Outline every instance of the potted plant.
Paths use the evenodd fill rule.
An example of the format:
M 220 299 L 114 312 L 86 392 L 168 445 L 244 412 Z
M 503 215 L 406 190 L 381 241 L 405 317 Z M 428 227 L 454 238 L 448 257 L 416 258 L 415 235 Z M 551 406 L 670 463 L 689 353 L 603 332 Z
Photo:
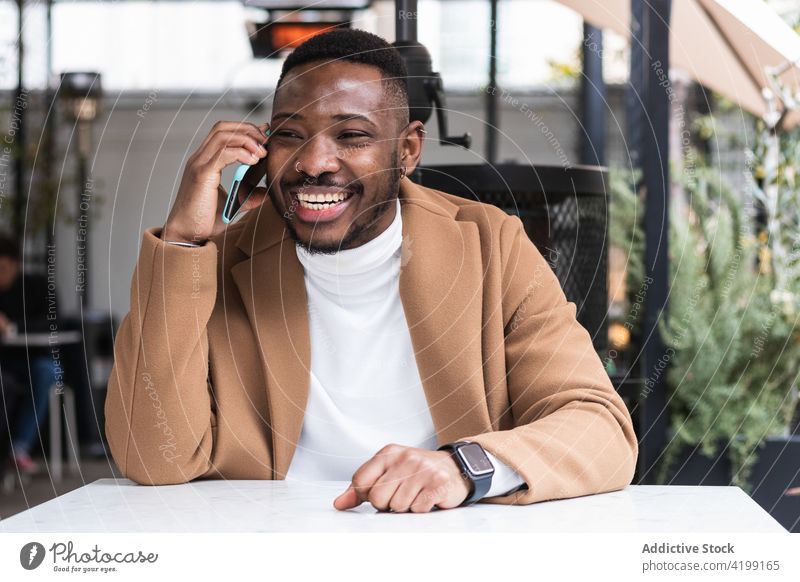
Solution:
M 800 496 L 792 495 L 800 477 L 800 438 L 797 429 L 798 403 L 797 380 L 800 369 L 800 274 L 800 238 L 796 207 L 782 214 L 780 221 L 781 244 L 789 252 L 775 254 L 777 228 L 769 232 L 758 192 L 733 193 L 718 170 L 704 166 L 700 154 L 691 180 L 679 175 L 688 203 L 688 216 L 670 222 L 671 283 L 669 308 L 659 327 L 668 350 L 666 377 L 671 430 L 659 472 L 664 483 L 740 485 L 788 528 L 800 527 Z M 629 253 L 628 291 L 641 289 L 644 275 L 640 258 L 642 234 L 635 208 L 639 200 L 629 185 L 634 180 L 618 176 L 612 180 L 611 243 Z M 786 184 L 796 185 L 790 161 L 797 158 L 797 137 L 787 136 L 782 146 L 783 204 L 797 194 L 797 190 L 785 194 Z M 622 318 L 637 320 L 639 315 L 627 313 Z

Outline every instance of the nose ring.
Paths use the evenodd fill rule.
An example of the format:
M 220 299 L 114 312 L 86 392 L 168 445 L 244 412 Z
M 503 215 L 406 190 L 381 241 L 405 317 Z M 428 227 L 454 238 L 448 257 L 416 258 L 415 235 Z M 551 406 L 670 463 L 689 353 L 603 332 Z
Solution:
M 301 171 L 299 167 L 299 160 L 297 160 L 295 165 L 295 169 L 297 173 L 300 173 Z

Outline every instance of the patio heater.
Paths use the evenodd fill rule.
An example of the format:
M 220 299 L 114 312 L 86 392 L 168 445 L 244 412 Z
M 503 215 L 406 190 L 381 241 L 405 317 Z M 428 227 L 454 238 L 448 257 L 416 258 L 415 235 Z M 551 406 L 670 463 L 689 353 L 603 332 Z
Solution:
M 318 0 L 312 3 L 304 3 L 299 0 L 241 0 L 245 6 L 266 10 L 267 17 L 263 20 L 247 20 L 245 25 L 254 58 L 278 59 L 284 58 L 286 54 L 313 36 L 337 28 L 350 28 L 355 10 L 364 10 L 372 4 L 372 0 Z
M 267 20 L 262 22 L 248 21 L 246 27 L 254 58 L 282 58 L 288 52 L 312 36 L 336 28 L 350 28 L 353 11 L 369 8 L 373 0 L 321 0 L 310 5 L 301 3 L 296 0 L 242 0 L 243 5 L 266 9 L 269 14 Z M 408 70 L 407 82 L 409 95 L 410 119 L 427 122 L 435 108 L 437 122 L 440 130 L 440 144 L 470 148 L 471 138 L 468 133 L 450 137 L 447 130 L 446 101 L 442 79 L 439 73 L 433 71 L 431 57 L 426 47 L 417 41 L 416 17 L 417 13 L 417 0 L 395 0 L 396 40 L 392 45 L 400 52 Z
M 90 211 L 94 192 L 90 178 L 89 161 L 92 149 L 91 131 L 93 123 L 98 116 L 102 97 L 101 74 L 92 72 L 65 72 L 60 75 L 60 96 L 65 118 L 75 124 L 78 135 L 78 161 L 79 195 L 77 202 L 76 247 L 76 271 L 78 275 L 77 288 L 84 309 L 89 307 L 90 271 Z

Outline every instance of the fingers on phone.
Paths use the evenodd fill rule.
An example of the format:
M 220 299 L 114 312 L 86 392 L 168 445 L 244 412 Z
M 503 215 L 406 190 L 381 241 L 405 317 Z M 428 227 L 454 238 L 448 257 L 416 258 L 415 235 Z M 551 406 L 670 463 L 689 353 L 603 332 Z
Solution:
M 203 165 L 211 163 L 217 169 L 221 169 L 236 161 L 250 166 L 267 156 L 267 151 L 263 144 L 266 140 L 260 127 L 250 123 L 234 122 L 218 122 L 197 154 L 197 163 Z
M 225 147 L 219 151 L 212 161 L 215 169 L 220 170 L 237 161 L 242 164 L 253 165 L 259 161 L 259 157 L 254 155 L 251 151 L 242 147 Z
M 253 165 L 258 162 L 260 158 L 257 154 L 253 154 L 249 149 L 242 148 L 244 157 L 246 156 L 245 160 L 241 162 L 249 165 Z
M 256 140 L 246 135 L 242 144 L 230 144 L 233 145 L 241 145 L 243 149 L 245 149 L 255 161 L 266 155 L 266 149 Z
M 253 153 L 257 153 L 265 140 L 263 133 L 255 126 L 248 124 L 242 126 L 237 130 L 220 130 L 215 133 L 209 142 L 218 148 L 222 143 L 227 147 L 239 145 L 243 145 L 253 151 Z

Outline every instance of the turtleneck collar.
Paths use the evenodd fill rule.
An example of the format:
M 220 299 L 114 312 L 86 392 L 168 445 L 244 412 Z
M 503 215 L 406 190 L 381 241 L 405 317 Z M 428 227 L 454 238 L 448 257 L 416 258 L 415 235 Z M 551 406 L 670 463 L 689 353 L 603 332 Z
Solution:
M 328 254 L 310 253 L 299 244 L 295 244 L 297 256 L 307 275 L 311 275 L 323 279 L 338 279 L 366 274 L 384 265 L 400 249 L 402 241 L 402 218 L 399 198 L 395 201 L 396 207 L 395 217 L 390 225 L 373 239 L 358 247 L 342 250 L 334 254 Z

